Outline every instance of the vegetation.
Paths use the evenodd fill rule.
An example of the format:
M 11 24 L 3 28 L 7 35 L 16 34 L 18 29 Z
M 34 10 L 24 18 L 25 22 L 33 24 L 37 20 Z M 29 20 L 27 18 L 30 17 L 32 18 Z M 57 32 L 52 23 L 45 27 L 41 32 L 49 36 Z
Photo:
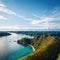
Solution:
M 51 36 L 51 35 L 44 35 L 45 34 L 35 37 L 35 38 L 29 40 L 29 39 L 26 39 L 32 42 L 30 43 L 29 44 L 33 45 L 36 50 L 30 54 L 28 55 L 18 59 L 18 60 L 57 60 L 60 59 L 60 55 L 58 56 L 58 54 L 60 53 L 60 41 L 57 38 L 56 36 Z M 23 41 L 21 42 L 22 43 L 23 41 L 25 42 L 26 45 L 26 42 L 27 42 L 25 38 L 25 41 L 24 41 L 24 38 Z M 20 40 L 21 41 L 21 40 Z M 27 44 L 28 44 L 28 43 Z M 58 58 L 57 57 L 58 57 Z
M 19 34 L 23 34 L 32 36 L 36 36 L 35 37 L 43 34 L 46 35 L 49 33 L 50 35 L 55 36 L 60 36 L 60 31 L 9 31 L 11 32 Z
M 10 33 L 6 32 L 0 32 L 0 37 L 5 36 L 12 35 Z
M 57 60 L 60 60 L 60 54 L 58 54 L 58 56 Z
M 27 44 L 31 44 L 32 42 L 30 41 L 33 41 L 29 38 L 22 38 L 22 39 L 17 41 L 17 43 L 27 45 Z

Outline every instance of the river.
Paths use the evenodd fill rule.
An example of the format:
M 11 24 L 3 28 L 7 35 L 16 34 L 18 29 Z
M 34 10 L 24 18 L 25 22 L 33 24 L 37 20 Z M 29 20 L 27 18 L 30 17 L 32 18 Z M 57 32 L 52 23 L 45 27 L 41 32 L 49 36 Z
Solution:
M 17 43 L 17 40 L 23 38 L 23 37 L 27 37 L 32 38 L 31 36 L 23 35 L 24 34 L 19 34 L 11 33 L 11 35 L 9 36 L 0 37 L 0 60 L 17 60 L 17 58 L 24 56 L 32 52 L 32 48 L 29 46 L 24 46 L 20 44 Z

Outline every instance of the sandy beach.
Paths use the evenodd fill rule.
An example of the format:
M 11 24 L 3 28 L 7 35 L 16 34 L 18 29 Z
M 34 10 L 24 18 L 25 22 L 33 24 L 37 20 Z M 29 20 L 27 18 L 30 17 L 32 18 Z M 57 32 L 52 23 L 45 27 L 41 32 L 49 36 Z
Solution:
M 28 46 L 32 47 L 34 53 L 35 49 L 32 45 L 31 45 Z

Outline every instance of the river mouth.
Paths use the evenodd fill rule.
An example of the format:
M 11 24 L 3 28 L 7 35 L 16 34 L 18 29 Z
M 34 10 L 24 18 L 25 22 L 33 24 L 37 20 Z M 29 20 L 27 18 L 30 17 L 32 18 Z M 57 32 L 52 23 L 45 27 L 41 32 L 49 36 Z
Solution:
M 17 34 L 13 33 L 12 35 L 8 36 L 0 37 L 0 60 L 17 60 L 17 58 L 24 56 L 32 52 L 32 48 L 29 46 L 24 46 L 20 44 L 17 43 L 17 40 L 25 37 L 29 37 L 30 38 L 32 36 L 29 36 L 21 34 Z

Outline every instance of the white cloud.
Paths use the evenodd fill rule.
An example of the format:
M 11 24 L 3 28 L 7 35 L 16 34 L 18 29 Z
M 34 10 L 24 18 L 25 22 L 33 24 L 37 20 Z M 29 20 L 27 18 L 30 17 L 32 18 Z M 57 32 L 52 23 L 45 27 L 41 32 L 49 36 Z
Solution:
M 38 20 L 33 20 L 31 23 L 31 24 L 36 25 L 40 23 L 42 21 Z
M 42 23 L 44 24 L 35 25 L 35 28 L 38 29 L 45 29 L 49 30 L 54 29 L 60 29 L 60 24 L 58 22 L 57 24 L 53 23 Z
M 60 24 L 58 23 L 59 24 L 51 23 L 49 25 L 50 30 L 51 29 L 60 29 Z
M 31 21 L 35 19 L 24 17 L 26 16 L 18 16 L 18 17 L 28 21 Z
M 0 7 L 0 12 L 2 12 L 12 15 L 16 15 L 16 13 L 6 8 Z
M 34 17 L 41 18 L 41 17 L 35 14 L 33 14 Z
M 54 10 L 50 12 L 52 13 L 48 16 L 44 16 L 44 14 L 42 17 L 35 14 L 33 14 L 33 16 L 39 18 L 37 19 L 28 18 L 24 16 L 19 16 L 14 12 L 6 7 L 6 5 L 2 4 L 0 4 L 0 12 L 2 12 L 12 15 L 16 16 L 24 20 L 30 21 L 29 22 L 33 27 L 36 26 L 38 26 L 35 28 L 39 27 L 39 29 L 52 29 L 56 28 L 54 29 L 59 28 L 60 29 L 59 25 L 60 27 L 60 24 L 55 24 L 57 23 L 54 24 L 50 22 L 55 21 L 60 20 L 60 8 L 58 8 L 52 9 Z M 15 29 L 20 29 L 20 26 L 19 28 L 16 26 L 14 26 L 14 29 L 13 26 L 4 26 L 0 28 L 4 29 L 4 27 L 7 29 L 12 29 L 12 30 Z M 3 16 L 0 15 L 0 19 L 6 20 L 7 18 Z M 27 27 L 26 29 L 28 29 Z M 21 27 L 21 29 L 22 29 L 22 28 Z
M 13 25 L 15 26 L 0 26 L 0 30 L 4 30 L 2 31 L 9 30 L 7 31 L 12 30 L 20 30 L 22 28 L 18 25 Z
M 50 16 L 42 16 L 42 19 L 41 17 L 36 15 L 36 14 L 32 16 L 40 18 L 38 19 L 40 20 L 36 20 L 36 19 L 31 21 L 30 24 L 36 27 L 39 27 L 39 29 L 60 29 L 60 23 L 57 23 L 55 22 L 58 21 L 60 22 L 59 19 L 60 21 L 60 8 L 55 8 L 57 9 L 52 9 L 54 10 L 50 12 L 52 13 L 48 15 Z
M 34 20 L 30 22 L 32 23 L 30 24 L 35 25 L 48 22 L 51 21 L 53 21 L 55 19 L 51 17 L 45 17 L 44 19 L 38 20 Z
M 3 12 L 11 15 L 15 15 L 16 17 L 16 13 L 9 9 L 5 7 L 7 5 L 1 4 L 0 5 L 0 12 Z
M 39 29 L 49 29 L 60 28 L 57 26 L 60 26 L 60 25 L 55 23 L 53 25 L 52 21 L 56 21 L 55 18 L 47 17 L 45 19 L 39 20 L 35 20 L 31 21 L 30 25 L 31 24 L 34 26 L 39 27 Z M 59 19 L 59 18 L 58 17 L 58 19 Z
M 57 7 L 53 9 L 51 16 L 55 18 L 55 20 L 60 20 L 60 7 Z
M 0 7 L 6 7 L 6 5 L 5 5 L 1 3 L 0 2 Z
M 7 20 L 7 18 L 1 15 L 0 16 L 0 20 Z
M 41 17 L 35 14 L 32 16 L 37 17 L 38 19 L 27 18 L 23 16 L 19 16 L 21 18 L 25 20 L 27 20 L 30 21 L 30 23 L 32 26 L 38 28 L 39 27 L 39 29 L 60 29 L 59 25 L 60 26 L 59 24 L 56 24 L 56 22 L 55 21 L 59 21 L 60 22 L 59 20 L 60 20 L 60 9 L 56 10 L 55 9 L 53 11 L 51 11 L 51 14 L 49 14 L 49 16 L 43 16 Z M 54 11 L 55 11 L 55 12 Z M 54 13 L 53 12 L 54 12 Z

